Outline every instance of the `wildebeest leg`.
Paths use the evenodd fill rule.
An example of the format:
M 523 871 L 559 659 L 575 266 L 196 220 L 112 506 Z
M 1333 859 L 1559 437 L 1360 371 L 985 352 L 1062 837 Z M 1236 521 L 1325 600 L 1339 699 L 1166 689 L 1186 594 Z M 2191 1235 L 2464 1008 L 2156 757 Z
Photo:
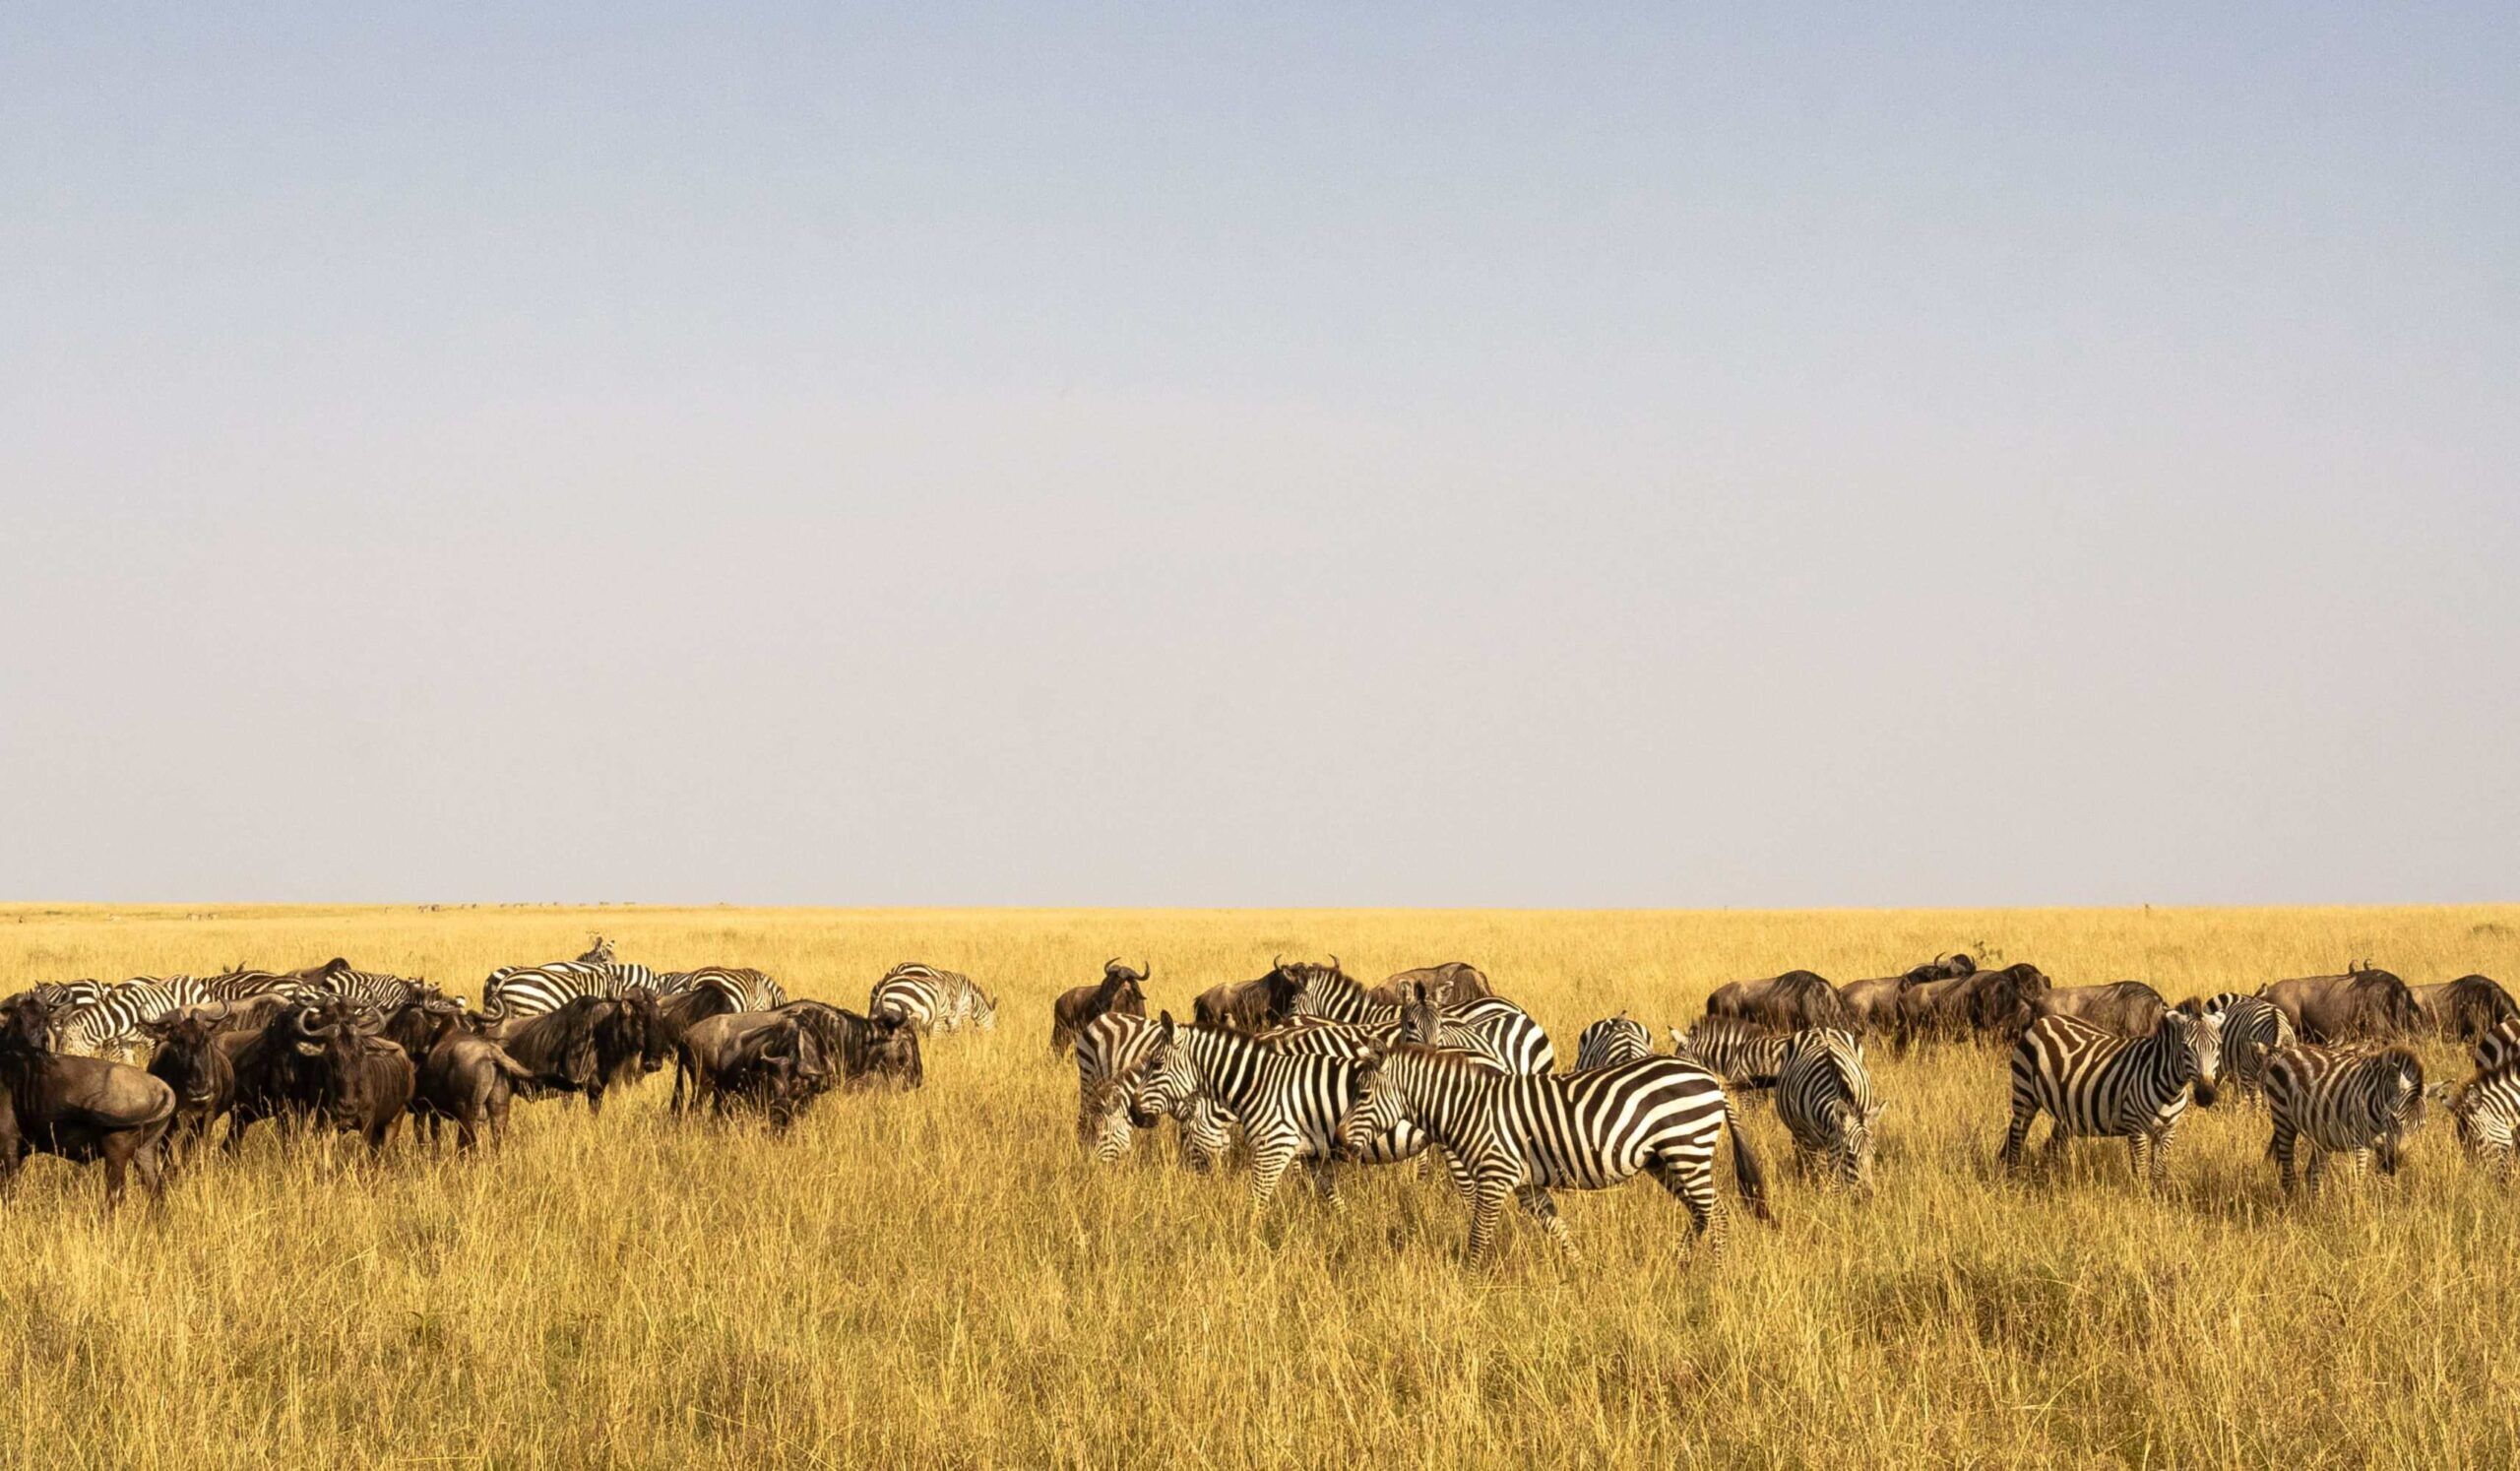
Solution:
M 127 1171 L 134 1153 L 135 1132 L 127 1130 L 110 1135 L 105 1139 L 101 1150 L 105 1186 L 105 1205 L 109 1211 L 118 1206 L 124 1196 Z
M 1525 1186 L 1517 1192 L 1519 1202 L 1524 1210 L 1538 1220 L 1551 1240 L 1570 1260 L 1580 1263 L 1584 1255 L 1573 1242 L 1568 1229 L 1547 1190 L 1539 1186 Z
M 153 1207 L 161 1205 L 168 1177 L 165 1155 L 164 1142 L 171 1128 L 161 1128 L 138 1145 L 134 1160 L 134 1167 L 145 1188 L 149 1191 Z
M 1727 1223 L 1716 1187 L 1711 1162 L 1676 1161 L 1667 1156 L 1654 1159 L 1647 1166 L 1648 1173 L 1688 1209 L 1695 1233 L 1707 1241 L 1710 1262 L 1721 1260 L 1726 1243 Z
M 599 1117 L 601 1111 L 603 1096 L 607 1083 L 606 1079 L 599 1078 L 585 1092 L 592 1117 Z

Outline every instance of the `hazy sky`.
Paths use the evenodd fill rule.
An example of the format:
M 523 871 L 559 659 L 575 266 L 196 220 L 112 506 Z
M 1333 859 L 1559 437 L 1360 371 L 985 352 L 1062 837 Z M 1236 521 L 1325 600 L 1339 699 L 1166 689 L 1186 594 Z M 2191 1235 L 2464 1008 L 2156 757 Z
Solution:
M 2520 11 L 2510 7 L 1814 7 L 1676 18 L 1669 7 L 835 8 L 600 5 L 488 19 L 470 7 L 10 7 L 0 25 L 0 898 L 1782 906 L 2520 898 Z

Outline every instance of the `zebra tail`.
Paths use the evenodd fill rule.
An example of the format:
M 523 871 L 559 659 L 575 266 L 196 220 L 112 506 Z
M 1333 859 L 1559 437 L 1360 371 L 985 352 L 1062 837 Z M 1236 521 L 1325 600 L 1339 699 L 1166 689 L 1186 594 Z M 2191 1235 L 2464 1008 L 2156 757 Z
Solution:
M 1725 1101 L 1726 1127 L 1731 1136 L 1733 1157 L 1735 1188 L 1746 1210 L 1756 1219 L 1773 1226 L 1777 1223 L 1766 1199 L 1763 1176 L 1742 1129 L 1732 1101 L 1728 1094 Z

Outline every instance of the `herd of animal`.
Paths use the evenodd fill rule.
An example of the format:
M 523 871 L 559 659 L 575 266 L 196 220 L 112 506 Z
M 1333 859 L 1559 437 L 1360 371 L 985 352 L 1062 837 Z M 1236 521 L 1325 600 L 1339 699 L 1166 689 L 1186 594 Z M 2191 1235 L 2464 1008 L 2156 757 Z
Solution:
M 503 1133 L 513 1102 L 575 1093 L 598 1115 L 607 1092 L 673 1065 L 673 1112 L 756 1111 L 783 1129 L 815 1098 L 838 1087 L 921 1086 L 921 1033 L 994 1024 L 994 1001 L 962 975 L 915 963 L 894 967 L 875 987 L 866 1015 L 788 994 L 760 970 L 714 966 L 662 974 L 620 960 L 601 938 L 577 960 L 500 969 L 486 979 L 478 1008 L 422 981 L 357 969 L 342 958 L 288 973 L 235 968 L 215 976 L 42 983 L 0 1000 L 0 1184 L 33 1152 L 103 1163 L 107 1203 L 119 1201 L 131 1173 L 156 1194 L 222 1122 L 229 1153 L 260 1120 L 358 1134 L 381 1152 L 408 1115 L 415 1135 L 434 1146 L 451 1123 L 460 1152 Z
M 1679 1199 L 1714 1255 L 1723 1248 L 1725 1214 L 1713 1172 L 1718 1146 L 1729 1133 L 1735 1192 L 1755 1218 L 1773 1220 L 1761 1168 L 1740 1131 L 1737 1107 L 1752 1096 L 1771 1097 L 1802 1170 L 1836 1185 L 1867 1186 L 1883 1102 L 1866 1065 L 1865 1049 L 1988 1042 L 2010 1050 L 2010 1117 L 1998 1161 L 2016 1169 L 2033 1122 L 2048 1115 L 2050 1156 L 2073 1136 L 2125 1138 L 2139 1178 L 2160 1188 L 2184 1110 L 2214 1104 L 2221 1089 L 2263 1098 L 2273 1125 L 2268 1149 L 2290 1193 L 2304 1145 L 2313 1184 L 2331 1154 L 2392 1174 L 2428 1099 L 2444 1104 L 2470 1153 L 2511 1169 L 2520 1122 L 2520 1009 L 2499 984 L 2479 974 L 2421 988 L 2370 965 L 2173 1003 L 2139 981 L 2058 989 L 2032 964 L 1986 967 L 1958 954 L 1892 976 L 1836 985 L 1807 970 L 1723 986 L 1710 995 L 1704 1015 L 1658 1054 L 1648 1027 L 1623 1012 L 1585 1027 L 1570 1067 L 1560 1070 L 1545 1031 L 1464 962 L 1402 973 L 1371 989 L 1330 964 L 1278 961 L 1266 976 L 1200 992 L 1187 1023 L 1146 1013 L 1143 972 L 1109 961 L 1101 983 L 1067 991 L 1054 1006 L 1051 1046 L 1078 1064 L 1080 1144 L 1107 1164 L 1167 1117 L 1176 1119 L 1184 1163 L 1203 1170 L 1225 1159 L 1239 1134 L 1257 1209 L 1298 1162 L 1336 1206 L 1335 1165 L 1428 1158 L 1470 1206 L 1470 1259 L 1487 1258 L 1509 1198 L 1574 1254 L 1549 1191 L 1608 1187 L 1645 1173 Z M 2427 1084 L 2411 1039 L 2429 1034 L 2468 1045 L 2475 1072 L 2455 1087 Z
M 1734 1192 L 1755 1218 L 1773 1220 L 1761 1168 L 1739 1125 L 1741 1106 L 1771 1099 L 1803 1173 L 1840 1187 L 1867 1187 L 1884 1104 L 1865 1052 L 1990 1043 L 2010 1050 L 2010 1119 L 1998 1159 L 2013 1169 L 2040 1114 L 2049 1117 L 2048 1152 L 2077 1135 L 2127 1139 L 2139 1177 L 2159 1187 L 2184 1110 L 2228 1090 L 2264 1099 L 2273 1126 L 2269 1150 L 2290 1192 L 2304 1144 L 2312 1183 L 2331 1154 L 2393 1172 L 2428 1099 L 2444 1104 L 2470 1152 L 2511 1168 L 2520 1127 L 2520 1006 L 2484 975 L 2422 988 L 2370 966 L 2173 1003 L 2141 982 L 2059 989 L 2032 965 L 1986 966 L 1957 954 L 1892 976 L 1836 985 L 1806 970 L 1720 987 L 1664 1053 L 1645 1024 L 1622 1012 L 1584 1027 L 1564 1068 L 1544 1028 L 1466 962 L 1404 972 L 1370 988 L 1330 962 L 1277 961 L 1264 976 L 1197 993 L 1187 1021 L 1146 1013 L 1150 970 L 1107 961 L 1099 980 L 1054 998 L 1049 1043 L 1078 1065 L 1080 1143 L 1107 1163 L 1169 1118 L 1193 1169 L 1247 1158 L 1254 1207 L 1265 1206 L 1297 1163 L 1336 1205 L 1338 1166 L 1419 1159 L 1470 1204 L 1470 1258 L 1486 1259 L 1510 1199 L 1573 1253 L 1550 1191 L 1603 1188 L 1647 1174 L 1676 1197 L 1716 1253 L 1727 1224 L 1714 1164 L 1729 1136 Z M 864 1014 L 788 995 L 760 970 L 715 966 L 667 974 L 623 961 L 601 940 L 577 960 L 504 968 L 486 978 L 477 1007 L 422 981 L 355 969 L 343 959 L 287 973 L 237 968 L 207 978 L 44 982 L 0 1000 L 0 1183 L 32 1152 L 102 1162 L 109 1204 L 134 1173 L 154 1193 L 221 1127 L 228 1152 L 260 1121 L 357 1134 L 382 1151 L 405 1117 L 431 1147 L 451 1123 L 459 1152 L 502 1134 L 514 1102 L 575 1093 L 598 1114 L 607 1092 L 673 1065 L 672 1112 L 756 1113 L 783 1129 L 815 1098 L 839 1088 L 921 1086 L 921 1036 L 996 1026 L 998 999 L 964 975 L 922 964 L 896 965 L 873 986 Z M 2456 1087 L 2428 1086 L 2410 1040 L 2428 1033 L 2468 1045 L 2476 1070 Z

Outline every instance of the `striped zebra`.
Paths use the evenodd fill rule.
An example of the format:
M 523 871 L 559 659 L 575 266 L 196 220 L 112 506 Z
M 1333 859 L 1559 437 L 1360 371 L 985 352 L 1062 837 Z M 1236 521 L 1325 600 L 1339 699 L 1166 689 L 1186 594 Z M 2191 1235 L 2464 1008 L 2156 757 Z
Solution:
M 215 999 L 203 982 L 186 975 L 163 978 L 135 978 L 104 988 L 96 999 L 70 1007 L 55 1019 L 54 1051 L 65 1055 L 100 1057 L 131 1062 L 142 1040 L 142 1023 L 157 1021 L 176 1009 L 205 1004 Z
M 1319 1193 L 1336 1209 L 1342 1205 L 1330 1167 L 1334 1158 L 1360 1163 L 1389 1163 L 1419 1155 L 1430 1142 L 1422 1131 L 1409 1125 L 1343 1136 L 1339 1126 L 1365 1074 L 1377 1065 L 1374 1056 L 1323 1055 L 1298 1049 L 1325 1045 L 1318 1033 L 1272 1044 L 1231 1029 L 1175 1026 L 1167 1012 L 1156 1024 L 1161 1040 L 1134 1101 L 1142 1123 L 1163 1112 L 1185 1118 L 1204 1097 L 1240 1126 L 1251 1158 L 1250 1195 L 1254 1210 L 1266 1208 L 1290 1167 L 1305 1161 Z M 1497 1076 L 1487 1064 L 1465 1054 L 1444 1053 L 1484 1076 Z
M 201 980 L 213 1003 L 250 1001 L 265 995 L 278 995 L 291 999 L 310 999 L 317 991 L 308 979 L 314 972 L 281 974 L 245 967 L 233 967 L 227 971 Z
M 1132 1145 L 1135 1129 L 1130 1114 L 1130 1097 L 1140 1073 L 1159 1049 L 1162 1039 L 1157 1024 L 1141 1016 L 1107 1011 L 1092 1020 L 1078 1035 L 1073 1049 L 1079 1072 L 1079 1141 L 1099 1163 L 1113 1163 Z
M 2471 1058 L 2480 1073 L 2495 1070 L 2520 1057 L 2520 1018 L 2500 1022 L 2479 1039 L 2472 1050 Z
M 1400 1040 L 1430 1046 L 1463 1050 L 1486 1059 L 1501 1071 L 1533 1076 L 1552 1070 L 1553 1051 L 1545 1033 L 1535 1020 L 1508 1003 L 1472 1014 L 1486 997 L 1453 1008 L 1441 1007 L 1424 992 L 1404 1008 Z
M 897 964 L 877 983 L 870 993 L 869 1016 L 889 1010 L 908 1018 L 922 1032 L 953 1032 L 968 1024 L 983 1031 L 993 1030 L 996 1020 L 996 1000 L 963 974 L 919 963 Z
M 1553 1047 L 1538 1023 L 1514 1003 L 1501 996 L 1485 995 L 1438 1008 L 1444 1044 L 1478 1051 L 1508 1070 L 1533 1074 L 1548 1072 L 1554 1065 Z M 1367 1027 L 1406 1021 L 1411 1003 L 1376 1002 L 1366 989 L 1340 970 L 1335 958 L 1330 966 L 1302 963 L 1281 965 L 1280 969 L 1297 989 L 1292 1006 L 1292 1019 L 1318 1018 Z M 1422 1004 L 1427 997 L 1418 990 L 1416 999 Z
M 32 987 L 29 993 L 48 1012 L 56 1016 L 73 1007 L 94 1002 L 102 998 L 106 990 L 103 983 L 90 978 L 60 983 L 38 982 Z
M 657 974 L 644 965 L 583 959 L 501 969 L 486 977 L 483 987 L 483 1015 L 494 1022 L 530 1018 L 554 1012 L 581 996 L 619 998 L 634 992 L 661 995 Z
M 706 992 L 723 1005 L 709 1008 L 736 1012 L 772 1011 L 788 1003 L 789 997 L 778 981 L 758 969 L 706 966 L 690 971 L 665 974 L 658 977 L 657 990 L 661 995 L 679 997 Z
M 338 958 L 311 972 L 308 984 L 320 994 L 340 997 L 374 1008 L 377 1012 L 390 1014 L 410 1003 L 423 991 L 424 983 L 385 973 L 367 972 L 351 967 L 346 960 Z M 241 995 L 221 999 L 243 999 Z
M 1858 1039 L 1846 1030 L 1816 1027 L 1796 1033 L 1790 1040 L 1777 1079 L 1775 1098 L 1777 1116 L 1794 1140 L 1798 1162 L 1805 1174 L 1824 1163 L 1841 1183 L 1854 1189 L 1869 1185 L 1873 1146 L 1872 1130 L 1886 1107 L 1875 1095 Z
M 2394 1175 L 2401 1161 L 2406 1135 L 2421 1123 L 2425 1089 L 2422 1060 L 2403 1045 L 2370 1050 L 2299 1044 L 2276 1053 L 2267 1065 L 2265 1086 L 2274 1127 L 2267 1151 L 2277 1164 L 2284 1192 L 2291 1194 L 2297 1186 L 2296 1159 L 2300 1142 L 2313 1146 L 2305 1172 L 2308 1185 L 2316 1189 L 2328 1153 L 2345 1153 L 2359 1176 L 2375 1155 L 2382 1174 Z
M 1676 1028 L 1670 1030 L 1675 1055 L 1694 1062 L 1723 1079 L 1729 1090 L 1765 1090 L 1773 1087 L 1784 1062 L 1789 1036 L 1771 1033 L 1739 1017 L 1711 1015 L 1700 1018 L 1684 1035 Z
M 2457 1138 L 2472 1157 L 2480 1162 L 2496 1161 L 2506 1176 L 2520 1160 L 2520 1061 L 2507 1060 L 2492 1068 L 2482 1070 L 2450 1092 L 2445 1102 Z
M 1754 1217 L 1771 1220 L 1758 1166 L 1721 1082 L 1705 1068 L 1684 1059 L 1654 1057 L 1571 1075 L 1511 1076 L 1481 1068 L 1465 1055 L 1404 1045 L 1385 1057 L 1360 1063 L 1360 1093 L 1336 1127 L 1342 1146 L 1358 1145 L 1412 1126 L 1446 1153 L 1472 1209 L 1468 1255 L 1474 1267 L 1488 1259 L 1504 1200 L 1515 1195 L 1568 1256 L 1581 1259 L 1548 1192 L 1552 1187 L 1602 1189 L 1646 1172 L 1685 1205 L 1712 1257 L 1722 1253 L 1727 1224 L 1714 1180 L 1713 1157 L 1721 1134 L 1731 1131 L 1736 1192 Z
M 2212 1106 L 2220 1063 L 2220 1020 L 2167 1011 L 2153 1035 L 2131 1039 L 2062 1015 L 2042 1015 L 2024 1030 L 2011 1055 L 2011 1119 L 1999 1157 L 2006 1169 L 2017 1168 L 2029 1128 L 2043 1110 L 2052 1120 L 2047 1151 L 2053 1158 L 2072 1135 L 2127 1138 L 2136 1175 L 2159 1189 L 2167 1186 L 2167 1158 L 2191 1095 L 2199 1106 Z
M 2280 1008 L 2255 994 L 2229 992 L 2207 999 L 2202 1014 L 2220 1020 L 2224 1076 L 2234 1084 L 2236 1094 L 2243 1098 L 2255 1097 L 2262 1089 L 2267 1063 L 2274 1053 L 2299 1041 L 2291 1020 Z
M 1650 1033 L 1644 1024 L 1635 1020 L 1622 1011 L 1619 1015 L 1600 1019 L 1589 1025 L 1580 1036 L 1574 1069 L 1580 1072 L 1653 1056 L 1654 1053 Z

